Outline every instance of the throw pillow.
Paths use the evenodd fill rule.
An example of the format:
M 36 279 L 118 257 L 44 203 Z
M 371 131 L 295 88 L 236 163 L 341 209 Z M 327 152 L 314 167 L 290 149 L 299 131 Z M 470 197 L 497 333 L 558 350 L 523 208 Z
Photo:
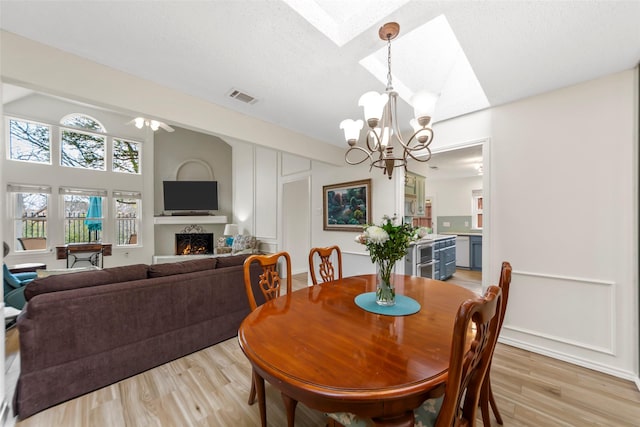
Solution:
M 232 249 L 232 253 L 253 253 L 255 249 L 256 243 L 256 237 L 248 235 L 237 235 L 234 239 Z

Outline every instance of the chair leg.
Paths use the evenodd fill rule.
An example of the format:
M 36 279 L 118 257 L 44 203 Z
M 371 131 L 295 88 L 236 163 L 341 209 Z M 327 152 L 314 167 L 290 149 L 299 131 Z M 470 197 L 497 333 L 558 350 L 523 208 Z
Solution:
M 255 379 L 254 378 L 253 371 L 252 369 L 251 383 L 251 387 L 248 402 L 249 405 L 253 405 L 255 403 L 256 393 Z
M 480 394 L 479 403 L 480 408 L 482 417 L 483 427 L 491 427 L 490 417 L 489 402 L 490 399 L 489 394 L 490 390 L 489 385 L 489 376 L 487 375 L 484 380 L 482 385 Z
M 497 421 L 499 425 L 503 425 L 503 421 L 499 412 L 492 390 L 491 385 L 489 380 L 488 383 L 488 390 L 489 402 L 494 413 L 496 420 Z
M 295 413 L 296 407 L 298 402 L 285 394 L 281 393 L 284 404 L 286 409 L 287 417 L 287 423 L 288 427 L 294 427 L 295 421 Z

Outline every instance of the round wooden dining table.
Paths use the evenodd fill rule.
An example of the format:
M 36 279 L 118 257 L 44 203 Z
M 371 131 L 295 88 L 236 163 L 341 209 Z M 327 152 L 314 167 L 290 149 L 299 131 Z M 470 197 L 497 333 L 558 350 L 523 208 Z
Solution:
M 478 296 L 474 292 L 451 283 L 412 276 L 395 275 L 396 294 L 409 297 L 420 303 L 420 309 L 416 314 L 395 316 L 372 313 L 361 308 L 354 301 L 359 294 L 375 291 L 376 275 L 360 275 L 313 286 L 283 295 L 260 306 L 246 317 L 239 328 L 238 339 L 244 353 L 252 364 L 260 408 L 262 426 L 266 426 L 266 409 L 263 402 L 265 380 L 281 391 L 287 412 L 288 426 L 293 427 L 296 402 L 302 402 L 308 407 L 325 412 L 349 412 L 372 419 L 377 426 L 413 426 L 413 411 L 425 400 L 443 393 L 447 375 L 454 323 L 457 311 L 463 301 Z

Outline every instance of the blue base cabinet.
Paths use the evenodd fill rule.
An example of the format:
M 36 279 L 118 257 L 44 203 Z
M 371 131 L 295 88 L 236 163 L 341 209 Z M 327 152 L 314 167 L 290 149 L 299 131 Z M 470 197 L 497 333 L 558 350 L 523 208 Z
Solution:
M 482 269 L 482 236 L 470 236 L 470 270 L 481 271 Z
M 434 279 L 439 280 L 446 280 L 455 274 L 456 267 L 456 239 L 457 238 L 454 236 L 436 239 L 434 253 L 435 264 Z

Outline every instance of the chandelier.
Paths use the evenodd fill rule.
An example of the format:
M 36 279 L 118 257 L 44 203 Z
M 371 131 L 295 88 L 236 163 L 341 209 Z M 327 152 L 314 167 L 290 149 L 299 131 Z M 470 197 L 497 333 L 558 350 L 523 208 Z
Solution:
M 370 171 L 373 167 L 380 168 L 391 180 L 394 167 L 403 167 L 406 174 L 408 157 L 424 163 L 432 158 L 429 146 L 433 139 L 433 131 L 431 127 L 431 119 L 437 98 L 435 94 L 425 91 L 418 91 L 412 97 L 410 102 L 414 109 L 414 118 L 409 122 L 413 129 L 413 133 L 405 143 L 399 128 L 397 114 L 397 103 L 398 93 L 394 91 L 392 84 L 391 63 L 391 42 L 399 33 L 400 25 L 392 21 L 382 26 L 379 30 L 379 38 L 387 41 L 388 51 L 388 68 L 386 92 L 381 94 L 373 91 L 362 94 L 357 105 L 364 107 L 364 117 L 368 126 L 362 146 L 357 145 L 363 125 L 363 121 L 347 119 L 340 122 L 340 129 L 344 130 L 345 138 L 350 148 L 346 152 L 345 159 L 348 164 L 355 165 L 370 160 Z M 354 160 L 354 156 L 358 158 L 358 153 L 364 153 L 362 160 Z M 394 148 L 403 153 L 394 152 Z

